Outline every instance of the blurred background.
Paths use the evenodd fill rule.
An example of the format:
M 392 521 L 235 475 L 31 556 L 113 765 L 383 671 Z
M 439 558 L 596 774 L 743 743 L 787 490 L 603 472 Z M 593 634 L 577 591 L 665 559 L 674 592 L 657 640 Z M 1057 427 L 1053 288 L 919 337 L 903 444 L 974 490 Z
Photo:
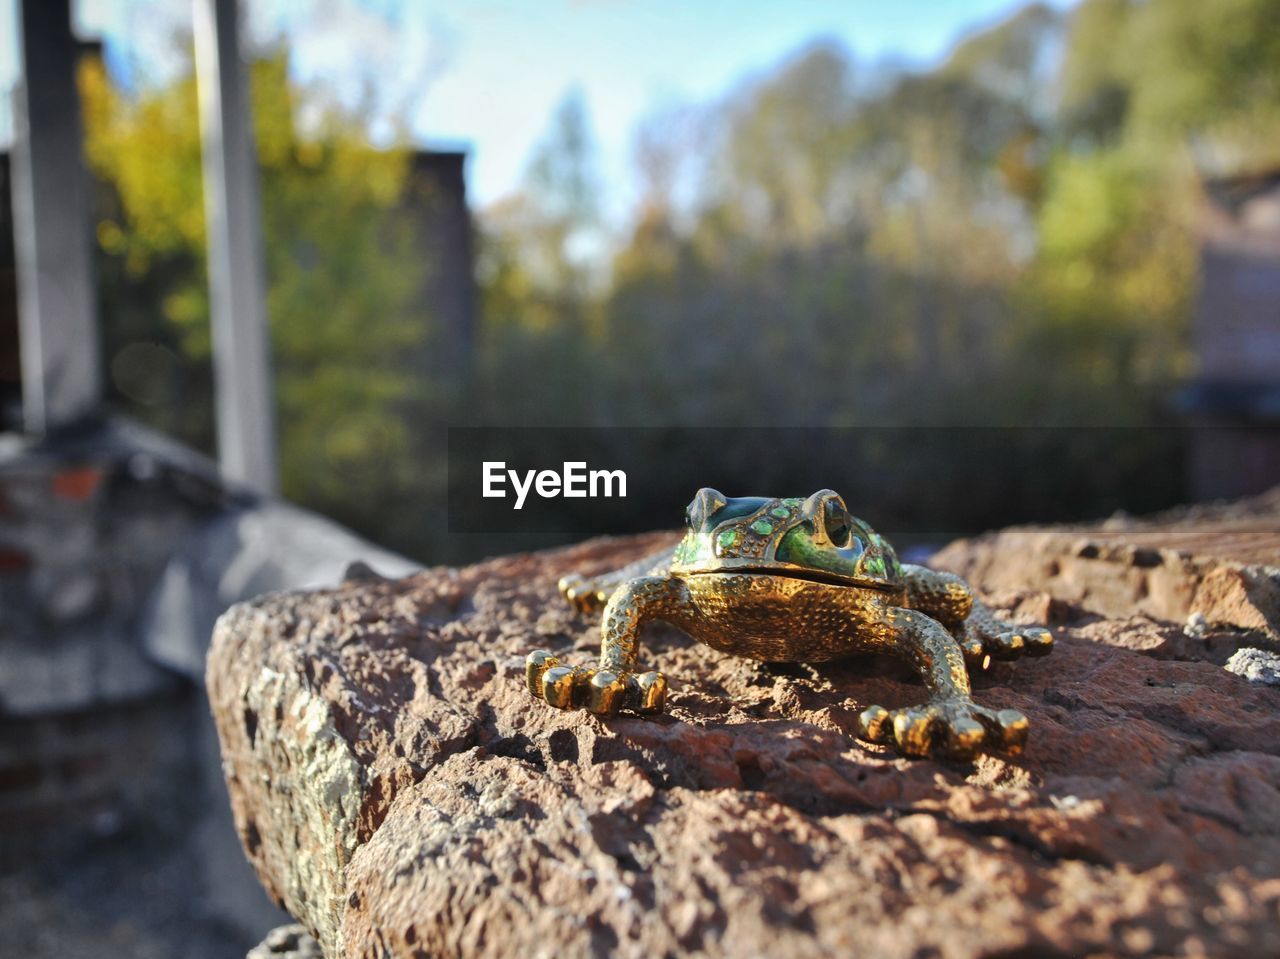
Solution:
M 209 627 L 227 603 L 266 590 L 336 581 L 354 557 L 387 574 L 607 532 L 589 512 L 540 537 L 449 535 L 447 433 L 449 427 L 806 427 L 834 438 L 797 455 L 832 466 L 831 487 L 859 489 L 850 506 L 877 526 L 971 532 L 1012 522 L 1080 519 L 1259 492 L 1280 479 L 1280 10 L 1277 0 L 795 2 L 264 0 L 239 7 L 227 0 L 0 0 L 0 543 L 0 807 L 6 817 L 0 935 L 26 955 L 240 955 L 276 920 L 238 859 L 198 685 Z M 630 498 L 631 529 L 675 525 L 681 503 Z M 747 470 L 764 455 L 785 482 L 784 456 L 716 432 L 724 457 Z M 893 435 L 892 455 L 842 459 L 846 436 Z M 654 431 L 642 434 L 689 492 L 716 479 L 682 473 Z M 547 466 L 563 458 L 547 432 L 538 443 Z M 966 462 L 966 430 L 992 427 Z

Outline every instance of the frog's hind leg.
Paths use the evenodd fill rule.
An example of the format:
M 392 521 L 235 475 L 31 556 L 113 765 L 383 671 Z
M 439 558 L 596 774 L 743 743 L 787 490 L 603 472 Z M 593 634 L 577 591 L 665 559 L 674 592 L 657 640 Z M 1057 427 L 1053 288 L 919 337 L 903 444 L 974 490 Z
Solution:
M 935 571 L 919 565 L 902 564 L 903 583 L 906 589 L 910 608 L 918 610 L 950 627 L 964 620 L 970 613 L 974 600 L 972 591 L 962 578 L 951 573 Z
M 967 658 L 973 666 L 985 668 L 991 660 L 1013 660 L 1024 656 L 1041 657 L 1053 652 L 1054 637 L 1046 628 L 1036 625 L 1018 626 L 998 618 L 985 604 L 975 598 L 972 611 L 959 628 Z M 975 651 L 980 648 L 982 652 L 980 658 Z
M 558 589 L 567 601 L 580 611 L 587 614 L 596 612 L 604 607 L 615 590 L 626 581 L 647 575 L 657 575 L 667 572 L 675 552 L 673 547 L 643 557 L 619 569 L 591 577 L 584 577 L 576 573 L 568 574 L 559 580 Z
M 1052 651 L 1053 637 L 1046 629 L 1036 626 L 1019 627 L 996 618 L 985 604 L 975 597 L 967 583 L 955 574 L 931 570 L 921 566 L 903 565 L 903 576 L 908 596 L 908 605 L 939 621 L 953 633 L 970 668 L 984 668 L 992 660 L 1008 660 L 1024 656 L 1043 656 Z
M 602 643 L 599 667 L 572 667 L 561 665 L 558 659 L 544 649 L 529 654 L 526 663 L 526 677 L 529 693 L 560 709 L 585 708 L 594 713 L 611 715 L 625 708 L 644 713 L 661 712 L 665 704 L 666 680 L 659 672 L 638 672 L 638 645 L 640 631 L 645 623 L 655 619 L 662 619 L 678 623 L 689 602 L 688 590 L 680 579 L 663 576 L 639 576 L 617 586 L 608 600 L 601 625 Z
M 864 709 L 859 718 L 860 734 L 869 741 L 893 746 L 902 753 L 915 756 L 937 755 L 966 759 L 986 749 L 1017 754 L 1025 743 L 1028 727 L 1027 718 L 1015 710 L 992 710 L 972 702 L 964 655 L 958 643 L 942 624 L 919 610 L 890 608 L 882 625 L 887 631 L 884 647 L 917 667 L 931 694 L 929 701 L 919 706 L 889 710 L 877 705 Z

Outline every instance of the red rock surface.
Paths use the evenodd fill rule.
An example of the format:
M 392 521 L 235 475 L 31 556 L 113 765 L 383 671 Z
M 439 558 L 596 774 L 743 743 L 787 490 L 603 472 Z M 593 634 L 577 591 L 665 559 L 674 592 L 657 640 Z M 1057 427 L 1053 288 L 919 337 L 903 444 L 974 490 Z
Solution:
M 1052 613 L 1058 644 L 1052 657 L 997 667 L 975 681 L 979 701 L 1023 710 L 1032 720 L 1031 743 L 1017 760 L 984 757 L 974 764 L 904 760 L 855 740 L 855 717 L 865 704 L 899 705 L 921 698 L 921 687 L 891 664 L 868 660 L 776 671 L 712 651 L 660 624 L 645 632 L 649 660 L 673 680 L 669 716 L 649 720 L 560 713 L 528 698 L 522 683 L 522 656 L 535 646 L 594 657 L 597 627 L 561 603 L 553 587 L 560 574 L 628 560 L 658 542 L 651 538 L 591 541 L 569 550 L 507 557 L 459 570 L 437 569 L 397 582 L 354 581 L 332 591 L 268 596 L 227 612 L 217 630 L 207 672 L 235 815 L 248 854 L 267 888 L 319 939 L 329 956 L 897 956 L 1280 955 L 1280 689 L 1250 683 L 1210 662 L 1167 655 L 1180 630 L 1140 615 L 1108 620 L 1039 594 L 997 596 L 1015 617 Z
M 1123 617 L 1138 612 L 1180 623 L 1194 616 L 1207 626 L 1249 631 L 1267 645 L 1280 644 L 1280 490 L 1279 486 L 1263 496 L 1233 502 L 1182 507 L 1157 516 L 1136 519 L 1121 515 L 1102 523 L 1040 527 L 1014 527 L 955 542 L 934 557 L 934 565 L 958 573 L 983 588 L 1038 589 L 1097 613 Z

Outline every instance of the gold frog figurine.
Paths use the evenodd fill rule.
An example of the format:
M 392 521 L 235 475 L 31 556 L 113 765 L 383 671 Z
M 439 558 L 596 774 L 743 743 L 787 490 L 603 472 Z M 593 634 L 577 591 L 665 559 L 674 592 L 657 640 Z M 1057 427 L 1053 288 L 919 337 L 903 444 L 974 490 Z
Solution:
M 687 533 L 677 546 L 595 579 L 567 576 L 559 583 L 563 596 L 585 613 L 604 607 L 599 667 L 567 667 L 545 649 L 530 653 L 525 667 L 529 692 L 555 707 L 611 715 L 623 709 L 650 714 L 664 709 L 667 685 L 663 675 L 638 668 L 638 640 L 643 625 L 653 619 L 667 621 L 713 649 L 770 662 L 823 662 L 858 653 L 886 653 L 902 658 L 919 671 L 931 697 L 922 705 L 891 710 L 872 705 L 859 716 L 860 735 L 868 741 L 890 745 L 906 755 L 968 758 L 982 751 L 1020 752 L 1027 737 L 1028 721 L 1019 711 L 989 709 L 971 701 L 968 669 L 985 667 L 989 661 L 1047 655 L 1053 648 L 1052 634 L 1040 627 L 1017 627 L 997 619 L 958 576 L 899 562 L 891 546 L 848 510 L 840 495 L 825 489 L 805 498 L 730 497 L 703 487 L 686 510 Z

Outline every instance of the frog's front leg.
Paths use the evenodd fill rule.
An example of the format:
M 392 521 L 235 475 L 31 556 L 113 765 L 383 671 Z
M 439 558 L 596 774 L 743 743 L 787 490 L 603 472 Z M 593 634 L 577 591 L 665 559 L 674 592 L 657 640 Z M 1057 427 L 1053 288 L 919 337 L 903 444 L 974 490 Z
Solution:
M 859 717 L 860 735 L 872 742 L 892 745 L 905 754 L 917 756 L 940 755 L 966 759 L 985 749 L 1018 753 L 1025 743 L 1028 727 L 1026 717 L 1014 710 L 992 710 L 972 702 L 963 651 L 944 626 L 919 610 L 896 608 L 888 610 L 880 627 L 887 629 L 888 651 L 915 665 L 932 695 L 928 702 L 918 706 L 889 710 L 877 705 L 864 710 Z
M 1020 627 L 1000 620 L 977 598 L 964 580 L 952 573 L 935 571 L 921 566 L 903 564 L 902 570 L 910 607 L 936 619 L 950 629 L 957 639 L 970 667 L 984 668 L 989 659 L 1008 660 L 1025 656 L 1044 656 L 1053 650 L 1053 637 L 1049 631 L 1039 626 Z
M 547 650 L 533 651 L 526 660 L 526 678 L 529 693 L 560 709 L 586 708 L 593 713 L 611 715 L 626 707 L 644 713 L 660 712 L 665 704 L 666 681 L 660 673 L 650 671 L 637 673 L 639 635 L 644 623 L 659 618 L 677 622 L 689 603 L 688 591 L 681 579 L 665 576 L 643 576 L 626 581 L 614 590 L 605 608 L 601 626 L 602 640 L 599 668 L 564 666 Z

